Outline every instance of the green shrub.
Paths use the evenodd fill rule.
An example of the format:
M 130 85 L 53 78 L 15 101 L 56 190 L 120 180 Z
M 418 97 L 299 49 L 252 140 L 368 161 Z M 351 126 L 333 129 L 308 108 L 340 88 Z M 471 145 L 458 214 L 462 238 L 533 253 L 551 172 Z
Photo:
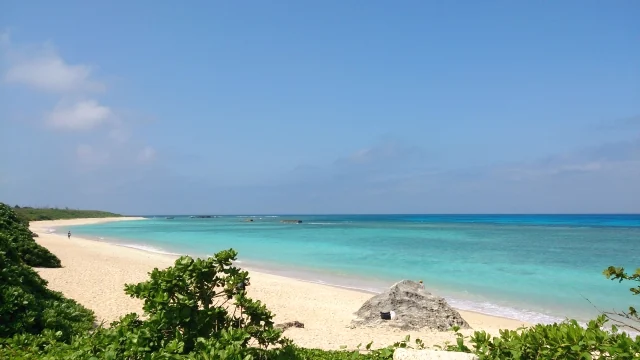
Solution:
M 286 345 L 286 341 L 281 339 L 281 331 L 273 327 L 273 316 L 262 303 L 250 299 L 237 285 L 248 280 L 248 273 L 232 265 L 232 261 L 236 260 L 237 253 L 233 250 L 222 251 L 207 259 L 195 259 L 185 256 L 176 260 L 174 266 L 163 270 L 154 269 L 150 274 L 150 280 L 134 285 L 126 285 L 125 292 L 131 296 L 144 300 L 143 310 L 147 319 L 143 321 L 132 314 L 113 326 L 135 334 L 135 345 L 147 352 L 153 352 L 160 349 L 170 349 L 172 353 L 185 354 L 203 346 L 213 346 L 211 350 L 223 343 L 229 342 L 245 349 L 251 345 L 266 348 L 272 345 Z M 135 347 L 131 344 L 127 349 Z
M 640 337 L 634 339 L 625 333 L 618 332 L 614 325 L 610 331 L 602 330 L 607 320 L 603 315 L 594 320 L 590 321 L 587 327 L 583 328 L 574 320 L 548 325 L 539 324 L 532 327 L 518 330 L 500 330 L 500 337 L 492 337 L 484 331 L 475 332 L 470 339 L 473 349 L 457 347 L 457 350 L 464 350 L 475 353 L 482 359 L 568 359 L 610 359 L 640 359 Z
M 52 291 L 46 288 L 47 282 L 21 260 L 10 239 L 6 234 L 0 232 L 0 337 L 9 337 L 19 333 L 26 333 L 37 334 L 46 329 L 60 332 L 61 338 L 69 339 L 72 335 L 91 329 L 94 319 L 93 312 L 81 306 L 74 301 L 63 297 L 60 293 Z
M 18 254 L 22 261 L 27 265 L 34 267 L 39 267 L 56 268 L 61 267 L 61 263 L 59 259 L 47 249 L 36 243 L 34 239 L 34 233 L 30 231 L 27 224 L 19 218 L 10 206 L 0 203 L 0 233 L 6 235 L 9 239 L 13 248 Z M 6 251 L 6 244 L 0 251 Z
M 30 231 L 17 218 L 11 209 L 4 204 L 0 204 L 0 338 L 5 338 L 20 334 L 38 334 L 46 330 L 56 332 L 59 339 L 66 340 L 77 334 L 86 332 L 92 328 L 94 320 L 93 312 L 81 306 L 74 301 L 63 297 L 60 293 L 49 290 L 46 286 L 47 282 L 38 275 L 30 266 L 35 263 L 41 265 L 43 261 L 48 265 L 59 265 L 59 260 L 44 248 L 36 244 L 30 236 Z
M 15 248 L 20 255 L 23 262 L 28 265 L 33 267 L 56 268 L 60 268 L 62 265 L 59 259 L 47 249 L 35 242 L 32 235 L 20 234 L 15 234 L 12 239 Z
M 178 258 L 172 267 L 162 270 L 154 269 L 150 274 L 150 280 L 134 285 L 125 285 L 125 293 L 143 300 L 144 320 L 136 314 L 130 314 L 113 323 L 110 328 L 100 328 L 90 333 L 87 328 L 81 328 L 82 313 L 68 306 L 61 297 L 43 313 L 42 322 L 57 333 L 46 332 L 42 337 L 17 336 L 4 342 L 0 347 L 0 355 L 37 354 L 37 358 L 60 357 L 130 359 L 167 358 L 220 359 L 236 359 L 243 360 L 254 357 L 276 357 L 291 346 L 288 340 L 281 338 L 281 331 L 273 327 L 273 316 L 262 303 L 249 299 L 237 285 L 248 280 L 248 273 L 231 265 L 238 255 L 233 249 L 218 253 L 207 259 Z M 278 345 L 280 349 L 267 350 L 272 345 Z M 29 319 L 36 317 L 36 313 L 27 313 Z M 64 336 L 70 333 L 79 335 L 75 337 Z M 50 316 L 47 312 L 55 313 L 57 317 Z M 10 323 L 18 323 L 13 319 L 8 319 Z M 12 328 L 13 334 L 18 330 Z M 66 321 L 55 321 L 62 318 Z

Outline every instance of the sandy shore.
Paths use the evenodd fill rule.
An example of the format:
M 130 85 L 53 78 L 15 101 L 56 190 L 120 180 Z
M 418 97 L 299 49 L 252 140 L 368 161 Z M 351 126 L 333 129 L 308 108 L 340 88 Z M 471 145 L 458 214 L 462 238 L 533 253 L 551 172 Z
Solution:
M 37 269 L 41 276 L 49 281 L 49 287 L 62 293 L 95 311 L 99 320 L 109 323 L 130 312 L 142 313 L 140 301 L 126 296 L 123 290 L 125 283 L 136 283 L 148 279 L 147 273 L 156 267 L 163 268 L 172 265 L 175 257 L 74 237 L 68 240 L 64 228 L 59 229 L 59 234 L 49 234 L 49 228 L 114 221 L 135 220 L 139 218 L 110 218 L 31 222 L 31 230 L 39 234 L 37 242 L 49 249 L 62 260 L 63 269 Z M 356 291 L 300 281 L 279 276 L 250 271 L 251 285 L 248 289 L 249 295 L 266 303 L 269 309 L 276 314 L 276 323 L 296 320 L 305 324 L 305 329 L 289 329 L 284 334 L 300 346 L 327 349 L 338 349 L 344 345 L 351 349 L 362 343 L 374 341 L 374 347 L 383 347 L 410 335 L 412 339 L 419 338 L 429 345 L 439 344 L 454 340 L 453 334 L 449 332 L 422 331 L 410 332 L 391 329 L 357 328 L 352 330 L 349 325 L 355 311 L 373 295 Z M 521 321 L 491 316 L 465 311 L 459 311 L 474 329 L 480 329 L 497 334 L 498 329 L 505 328 L 514 329 L 524 325 Z M 467 335 L 473 331 L 466 330 Z

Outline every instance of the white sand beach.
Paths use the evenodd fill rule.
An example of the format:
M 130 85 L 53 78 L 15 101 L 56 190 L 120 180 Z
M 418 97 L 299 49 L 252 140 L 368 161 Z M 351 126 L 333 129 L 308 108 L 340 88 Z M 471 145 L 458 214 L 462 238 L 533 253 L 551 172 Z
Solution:
M 49 283 L 49 287 L 62 293 L 95 311 L 99 321 L 109 323 L 130 312 L 142 313 L 141 302 L 124 294 L 124 283 L 135 283 L 146 280 L 148 272 L 156 267 L 163 268 L 173 265 L 174 257 L 76 237 L 67 240 L 65 226 L 115 221 L 135 220 L 140 218 L 109 218 L 105 219 L 84 219 L 31 222 L 31 229 L 39 235 L 35 241 L 49 249 L 61 259 L 64 268 L 56 269 L 36 269 Z M 373 295 L 363 292 L 311 283 L 274 275 L 250 271 L 251 285 L 248 289 L 249 297 L 263 301 L 276 316 L 276 323 L 298 320 L 306 325 L 303 329 L 293 328 L 284 333 L 300 346 L 327 349 L 338 349 L 342 346 L 352 349 L 361 343 L 374 342 L 374 347 L 383 347 L 410 335 L 412 339 L 419 338 L 429 345 L 442 344 L 446 341 L 454 341 L 452 332 L 420 331 L 412 332 L 383 328 L 350 328 L 350 322 L 354 317 L 354 312 Z M 465 311 L 459 312 L 475 330 L 485 330 L 492 333 L 504 328 L 513 329 L 526 325 L 520 321 Z M 59 227 L 59 233 L 50 233 L 49 229 Z M 463 330 L 467 334 L 471 334 L 472 330 Z

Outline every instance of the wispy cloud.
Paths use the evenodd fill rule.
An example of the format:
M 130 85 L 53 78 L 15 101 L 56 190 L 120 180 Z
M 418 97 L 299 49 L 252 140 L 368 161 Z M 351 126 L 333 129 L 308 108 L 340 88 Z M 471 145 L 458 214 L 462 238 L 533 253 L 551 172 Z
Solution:
M 106 121 L 113 115 L 111 109 L 105 106 L 101 105 L 95 100 L 85 100 L 70 104 L 59 103 L 46 117 L 47 123 L 51 126 L 55 128 L 67 130 L 90 130 L 102 124 Z
M 0 32 L 0 46 L 5 47 L 9 46 L 10 44 L 10 36 L 8 31 L 2 31 L 4 32 Z
M 139 152 L 138 157 L 138 161 L 142 163 L 146 163 L 150 162 L 154 160 L 156 156 L 156 152 L 155 149 L 149 146 L 146 146 Z
M 0 52 L 3 56 L 3 65 L 1 78 L 4 84 L 11 86 L 24 86 L 32 92 L 46 94 L 58 100 L 54 108 L 44 113 L 42 121 L 50 130 L 85 133 L 94 131 L 98 136 L 91 145 L 81 144 L 76 147 L 75 159 L 83 165 L 82 169 L 95 169 L 99 167 L 116 167 L 126 163 L 148 164 L 156 158 L 156 150 L 133 136 L 132 126 L 128 122 L 133 118 L 127 110 L 121 112 L 102 102 L 98 97 L 108 89 L 103 82 L 96 78 L 95 67 L 84 63 L 72 63 L 66 60 L 52 43 L 45 43 L 24 45 L 14 43 L 7 32 L 0 34 Z
M 107 135 L 109 139 L 119 144 L 123 144 L 130 140 L 132 136 L 132 132 L 128 125 L 118 118 L 114 117 L 109 120 L 111 120 L 112 128 L 109 130 Z
M 583 150 L 577 155 L 590 159 L 606 161 L 617 161 L 640 160 L 640 137 L 632 140 L 607 143 L 602 145 Z
M 498 168 L 495 173 L 503 176 L 507 179 L 516 181 L 527 180 L 534 178 L 572 173 L 582 173 L 599 171 L 603 169 L 603 164 L 599 162 L 588 162 L 590 163 L 560 165 L 552 166 L 547 166 L 523 165 L 514 167 Z
M 425 155 L 423 150 L 417 147 L 404 144 L 399 140 L 395 139 L 387 139 L 367 148 L 361 149 L 345 157 L 337 159 L 333 164 L 340 167 L 356 167 L 382 165 L 405 164 L 413 162 L 417 160 L 421 160 Z
M 79 161 L 80 161 L 84 164 L 91 166 L 97 166 L 101 165 L 105 163 L 109 160 L 110 155 L 108 152 L 95 149 L 92 145 L 82 144 L 76 148 L 76 155 Z
M 640 128 L 640 115 L 633 115 L 635 116 L 630 116 L 613 120 L 605 121 L 597 124 L 596 128 L 599 130 L 626 130 Z
M 269 192 L 295 195 L 299 201 L 307 201 L 310 205 L 303 212 L 322 206 L 332 207 L 334 202 L 349 210 L 335 210 L 358 212 L 574 212 L 640 211 L 640 188 L 637 184 L 640 177 L 640 139 L 609 143 L 545 157 L 532 161 L 474 167 L 448 168 L 447 164 L 431 165 L 426 150 L 400 143 L 379 144 L 336 160 L 333 167 L 299 166 L 291 175 L 287 183 Z
M 636 163 L 640 161 L 640 138 L 632 140 L 613 142 L 591 147 L 580 149 L 572 152 L 552 155 L 532 162 L 525 162 L 518 164 L 512 164 L 494 167 L 494 172 L 503 174 L 513 180 L 522 180 L 528 178 L 547 176 L 556 176 L 568 174 L 595 172 L 605 172 L 610 170 L 613 165 L 627 163 L 631 166 L 636 166 Z
M 92 66 L 84 64 L 70 64 L 62 58 L 57 49 L 50 43 L 30 45 L 17 45 L 12 43 L 8 33 L 4 33 L 0 42 L 2 51 L 6 59 L 7 67 L 3 76 L 5 83 L 12 85 L 22 85 L 34 91 L 54 94 L 60 98 L 58 104 L 44 116 L 45 122 L 53 128 L 68 130 L 89 130 L 101 124 L 113 115 L 113 111 L 107 106 L 101 104 L 95 99 L 85 100 L 87 94 L 106 91 L 106 85 L 94 79 Z

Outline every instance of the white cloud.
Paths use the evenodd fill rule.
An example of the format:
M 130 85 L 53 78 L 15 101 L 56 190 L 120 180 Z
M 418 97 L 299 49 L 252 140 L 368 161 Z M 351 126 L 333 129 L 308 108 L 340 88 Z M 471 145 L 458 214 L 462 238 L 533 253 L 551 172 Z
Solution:
M 106 163 L 109 159 L 110 156 L 108 152 L 102 151 L 98 151 L 91 146 L 86 144 L 82 144 L 77 147 L 76 151 L 76 155 L 79 160 L 84 163 L 90 165 L 100 165 Z
M 107 120 L 112 114 L 111 108 L 101 105 L 96 100 L 86 100 L 77 102 L 69 106 L 60 103 L 47 115 L 46 120 L 49 125 L 56 128 L 68 130 L 86 130 L 94 128 Z
M 342 168 L 358 167 L 392 165 L 398 167 L 407 166 L 411 164 L 421 163 L 425 155 L 421 149 L 416 147 L 406 145 L 395 139 L 390 139 L 379 143 L 371 147 L 359 150 L 346 157 L 337 159 L 334 164 Z
M 153 161 L 155 159 L 156 153 L 155 149 L 149 146 L 147 146 L 139 152 L 138 157 L 138 161 L 144 163 Z
M 107 171 L 136 164 L 153 162 L 156 157 L 156 151 L 151 147 L 144 147 L 135 139 L 131 122 L 136 116 L 129 115 L 104 103 L 95 92 L 103 92 L 107 90 L 104 84 L 96 79 L 93 67 L 83 63 L 77 63 L 64 56 L 50 43 L 25 44 L 12 42 L 8 32 L 0 32 L 0 85 L 23 86 L 32 93 L 45 93 L 51 102 L 58 103 L 43 114 L 42 120 L 49 129 L 54 130 L 86 132 L 96 130 L 96 136 L 90 137 L 96 142 L 89 145 L 83 144 L 76 147 L 74 157 L 80 171 Z
M 640 161 L 640 137 L 632 140 L 609 143 L 594 147 L 583 149 L 568 153 L 558 154 L 533 162 L 517 164 L 495 169 L 496 172 L 506 175 L 508 179 L 519 181 L 550 176 L 575 174 L 598 173 L 606 174 L 613 169 L 617 170 L 620 165 L 635 167 Z
M 97 91 L 103 91 L 105 87 L 101 83 L 90 80 L 91 71 L 91 67 L 84 65 L 72 65 L 68 64 L 60 57 L 55 53 L 48 53 L 39 55 L 35 57 L 24 59 L 12 65 L 7 72 L 5 76 L 5 81 L 9 83 L 13 83 L 25 85 L 40 90 L 59 93 Z
M 0 37 L 0 43 L 5 51 L 8 62 L 8 68 L 3 79 L 8 83 L 20 84 L 38 90 L 56 93 L 79 93 L 99 91 L 105 91 L 105 85 L 91 78 L 92 72 L 92 67 L 81 64 L 69 64 L 61 57 L 53 46 L 45 43 L 26 47 L 18 47 L 12 44 L 8 33 L 2 33 Z
M 127 142 L 131 137 L 131 131 L 127 128 L 125 127 L 121 124 L 116 124 L 113 129 L 110 130 L 108 134 L 108 138 L 118 143 L 122 144 Z
M 590 162 L 586 163 L 581 163 L 557 165 L 532 166 L 524 167 L 503 169 L 504 171 L 511 180 L 522 180 L 539 177 L 565 174 L 568 173 L 582 173 L 599 171 L 603 169 L 603 163 L 597 162 Z

